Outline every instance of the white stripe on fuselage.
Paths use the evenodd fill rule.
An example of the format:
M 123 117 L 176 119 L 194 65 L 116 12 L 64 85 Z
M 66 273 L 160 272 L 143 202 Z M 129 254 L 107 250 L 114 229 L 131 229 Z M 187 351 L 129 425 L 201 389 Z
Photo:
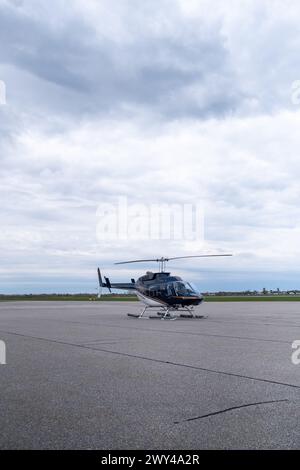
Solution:
M 144 303 L 145 305 L 150 306 L 157 307 L 161 307 L 167 305 L 165 302 L 159 300 L 155 300 L 146 296 L 142 294 L 138 291 L 136 291 L 136 294 L 140 301 Z

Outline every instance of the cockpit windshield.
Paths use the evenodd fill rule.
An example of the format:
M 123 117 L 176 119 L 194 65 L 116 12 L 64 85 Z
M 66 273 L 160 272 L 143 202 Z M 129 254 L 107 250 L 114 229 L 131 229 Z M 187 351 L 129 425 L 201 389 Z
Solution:
M 174 289 L 177 296 L 193 296 L 198 295 L 197 291 L 192 287 L 190 283 L 182 281 L 177 281 L 173 283 L 173 285 Z

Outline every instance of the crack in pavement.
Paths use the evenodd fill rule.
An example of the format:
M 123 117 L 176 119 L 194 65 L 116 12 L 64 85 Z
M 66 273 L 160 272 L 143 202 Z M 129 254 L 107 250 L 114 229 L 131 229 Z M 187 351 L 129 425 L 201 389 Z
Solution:
M 149 332 L 153 332 L 163 334 L 165 333 L 170 334 L 175 334 L 197 336 L 212 337 L 233 339 L 254 341 L 261 342 L 268 342 L 286 344 L 291 344 L 291 341 L 273 339 L 259 338 L 240 336 L 227 335 L 207 333 L 203 333 L 187 331 L 171 330 L 165 330 L 150 328 L 141 328 L 125 326 L 118 325 L 117 328 L 135 330 Z M 105 323 L 92 323 L 77 321 L 60 320 L 47 319 L 43 318 L 43 320 L 47 320 L 50 321 L 77 324 L 101 327 L 103 326 L 109 328 L 116 328 L 116 325 Z
M 178 363 L 170 361 L 143 356 L 126 353 L 88 346 L 84 346 L 83 344 L 73 343 L 68 342 L 29 335 L 18 333 L 8 331 L 0 330 L 1 333 L 14 335 L 26 338 L 36 339 L 37 340 L 80 348 L 95 351 L 102 352 L 119 356 L 145 360 L 151 362 L 170 365 L 192 369 L 207 372 L 228 376 L 246 379 L 261 382 L 285 386 L 292 388 L 300 389 L 300 385 L 293 384 L 266 379 L 249 376 L 244 375 L 235 373 L 216 370 L 182 363 Z
M 266 401 L 261 402 L 257 402 L 231 407 L 225 409 L 199 416 L 181 420 L 182 421 L 174 421 L 174 424 L 181 424 L 181 423 L 193 421 L 209 417 L 218 415 L 235 410 L 239 410 L 240 409 L 254 406 L 284 402 L 288 402 L 291 400 L 287 399 L 282 399 L 278 400 Z

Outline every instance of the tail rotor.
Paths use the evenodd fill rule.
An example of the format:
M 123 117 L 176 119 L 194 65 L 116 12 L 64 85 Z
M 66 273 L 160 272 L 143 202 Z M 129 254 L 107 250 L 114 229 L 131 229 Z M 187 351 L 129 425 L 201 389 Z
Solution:
M 100 299 L 102 294 L 103 284 L 101 273 L 99 268 L 97 268 L 98 278 L 99 283 L 98 290 L 98 298 Z

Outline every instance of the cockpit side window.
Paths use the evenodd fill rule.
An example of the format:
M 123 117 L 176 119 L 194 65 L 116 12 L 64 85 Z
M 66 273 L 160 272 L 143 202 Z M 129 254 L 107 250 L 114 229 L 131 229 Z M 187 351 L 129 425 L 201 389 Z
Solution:
M 195 291 L 189 283 L 181 281 L 178 281 L 173 283 L 174 288 L 177 296 L 189 296 L 196 295 L 196 293 Z
M 167 286 L 167 295 L 170 297 L 175 295 L 175 293 L 173 285 L 169 283 Z
M 175 289 L 177 293 L 177 295 L 185 295 L 186 291 L 185 286 L 183 282 L 176 282 L 175 285 L 176 286 Z

